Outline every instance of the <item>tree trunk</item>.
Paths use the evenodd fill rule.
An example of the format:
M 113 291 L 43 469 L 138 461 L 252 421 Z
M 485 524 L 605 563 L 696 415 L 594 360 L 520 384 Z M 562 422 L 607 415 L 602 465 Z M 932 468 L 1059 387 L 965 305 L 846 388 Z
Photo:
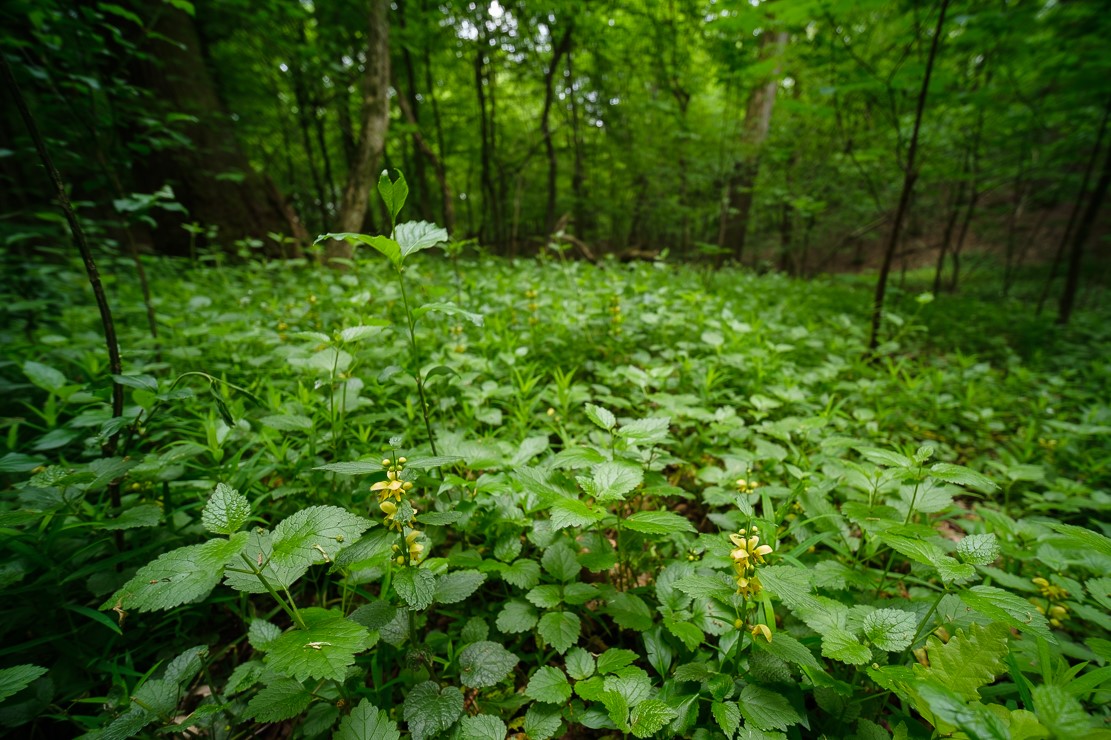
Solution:
M 180 226 L 192 220 L 219 227 L 220 241 L 229 246 L 236 239 L 251 237 L 267 240 L 268 233 L 291 233 L 300 228 L 300 223 L 287 219 L 288 207 L 271 183 L 254 171 L 239 147 L 232 124 L 225 113 L 203 55 L 202 43 L 191 15 L 170 6 L 160 9 L 149 32 L 141 41 L 144 53 L 128 68 L 132 82 L 147 89 L 171 111 L 196 116 L 197 122 L 182 121 L 179 130 L 191 140 L 192 146 L 156 150 L 135 162 L 136 185 L 141 191 L 154 192 L 167 183 L 173 186 L 176 199 L 188 210 L 188 215 L 161 210 L 153 214 L 160 226 L 158 244 L 162 252 L 188 254 L 189 236 Z M 242 174 L 242 178 L 218 178 L 223 173 Z M 269 241 L 268 252 L 278 254 L 277 244 Z
M 568 82 L 572 122 L 571 135 L 573 155 L 572 187 L 575 234 L 583 241 L 587 240 L 587 235 L 592 225 L 587 206 L 585 191 L 585 172 L 579 110 L 574 89 L 574 72 L 572 51 L 568 49 L 567 54 Z
M 548 160 L 547 192 L 545 228 L 545 243 L 550 238 L 556 222 L 557 170 L 557 161 L 556 152 L 552 139 L 550 125 L 550 114 L 554 97 L 554 80 L 556 73 L 560 68 L 560 62 L 571 46 L 573 24 L 569 24 L 565 30 L 562 37 L 553 50 L 552 58 L 544 76 L 545 94 L 540 125 Z
M 1096 164 L 1111 112 L 1111 99 L 1109 99 L 1105 107 L 1098 131 L 1095 143 L 1088 158 L 1080 188 L 1060 242 L 1056 251 L 1052 265 L 1040 295 L 1036 310 L 1036 316 L 1041 314 L 1051 286 L 1056 277 L 1060 262 L 1063 258 L 1066 248 L 1083 205 L 1084 197 L 1087 191 L 1089 181 Z
M 426 172 L 426 158 L 425 151 L 415 139 L 419 134 L 413 136 L 413 177 L 411 182 L 415 184 L 415 204 L 422 220 L 433 220 L 429 202 Z M 405 73 L 407 101 L 412 114 L 411 124 L 420 129 L 420 103 L 418 99 L 415 68 L 409 43 L 400 43 L 402 62 Z M 397 4 L 398 25 L 404 38 L 406 26 L 406 2 L 399 0 Z M 395 85 L 399 102 L 402 97 L 399 86 Z
M 1084 247 L 1101 206 L 1111 185 L 1111 146 L 1107 151 L 1100 177 L 1079 223 L 1072 243 L 1065 286 L 1060 299 L 1057 323 L 1061 325 L 1067 324 L 1073 311 L 1078 288 Z
M 338 218 L 338 231 L 343 232 L 357 232 L 361 230 L 368 210 L 370 193 L 376 171 L 384 149 L 389 120 L 388 90 L 390 77 L 389 54 L 388 0 L 370 0 L 369 24 L 367 43 L 367 59 L 363 91 L 364 97 L 361 115 L 361 127 L 354 165 L 349 169 Z M 348 241 L 332 240 L 327 243 L 325 260 L 352 258 L 352 247 Z
M 914 126 L 908 150 L 903 187 L 877 283 L 873 306 L 869 347 L 869 352 L 874 352 L 879 342 L 879 332 L 882 319 L 887 280 L 899 240 L 901 227 L 918 174 L 916 167 L 916 157 L 921 123 L 928 94 L 928 89 L 938 49 L 949 0 L 941 0 L 940 10 L 931 45 L 924 77 L 917 103 Z
M 431 147 L 421 133 L 417 119 L 407 99 L 398 95 L 397 99 L 400 108 L 409 123 L 414 127 L 413 140 L 416 145 L 433 166 L 434 172 L 442 193 L 442 205 L 445 229 L 452 235 L 455 229 L 455 217 L 453 192 L 446 176 L 446 170 L 442 160 Z
M 740 264 L 743 255 L 747 231 L 753 200 L 753 190 L 759 170 L 760 149 L 768 135 L 778 83 L 779 66 L 773 71 L 771 79 L 753 88 L 748 101 L 741 140 L 742 146 L 741 156 L 735 166 L 729 187 L 730 212 L 725 227 L 721 232 L 723 250 L 730 250 L 734 260 Z M 789 39 L 786 31 L 762 34 L 760 54 L 761 59 L 782 55 Z M 719 266 L 724 258 L 724 251 L 717 256 Z

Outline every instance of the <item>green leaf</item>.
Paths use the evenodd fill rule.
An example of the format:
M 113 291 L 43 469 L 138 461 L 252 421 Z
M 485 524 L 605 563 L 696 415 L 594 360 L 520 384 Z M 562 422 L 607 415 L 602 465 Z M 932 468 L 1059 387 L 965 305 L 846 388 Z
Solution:
M 614 673 L 627 666 L 631 665 L 637 658 L 638 654 L 631 650 L 620 648 L 610 648 L 598 656 L 597 661 L 597 671 L 599 675 L 604 675 Z
M 449 302 L 440 302 L 423 304 L 412 311 L 413 318 L 415 320 L 429 313 L 439 313 L 447 316 L 456 317 L 466 320 L 476 326 L 481 326 L 485 323 L 483 315 L 461 309 L 453 303 Z
M 617 424 L 616 418 L 612 412 L 602 407 L 589 403 L 585 403 L 585 413 L 591 421 L 603 430 L 612 430 Z
M 1086 737 L 1093 729 L 1093 720 L 1084 710 L 1077 698 L 1064 687 L 1052 685 L 1040 685 L 1033 688 L 1032 693 L 1034 711 L 1039 721 L 1052 732 L 1055 737 L 1061 738 Z
M 333 740 L 400 740 L 400 734 L 397 724 L 389 719 L 386 712 L 375 707 L 369 699 L 363 698 L 350 714 L 342 720 L 337 730 L 333 736 Z
M 580 681 L 588 678 L 594 674 L 595 670 L 595 659 L 589 652 L 581 648 L 576 647 L 570 650 L 565 657 L 565 663 L 567 672 L 570 677 Z
M 225 565 L 246 547 L 248 540 L 247 532 L 241 532 L 228 539 L 213 539 L 202 544 L 183 547 L 164 554 L 154 561 L 139 569 L 136 575 L 100 606 L 102 611 L 118 606 L 123 610 L 151 611 L 168 609 L 182 604 L 199 600 L 208 595 L 222 577 Z
M 731 739 L 737 731 L 740 726 L 741 716 L 740 710 L 736 702 L 730 701 L 714 701 L 711 706 L 711 712 L 718 725 L 725 734 L 727 738 Z
M 162 521 L 163 509 L 158 504 L 141 504 L 136 506 L 126 508 L 117 518 L 95 523 L 96 528 L 102 530 L 122 530 L 135 528 L 156 526 Z
M 525 695 L 536 701 L 552 704 L 564 704 L 570 699 L 572 691 L 571 685 L 563 671 L 556 667 L 544 666 L 537 670 L 530 679 L 525 690 Z
M 115 382 L 122 386 L 144 391 L 153 394 L 158 394 L 158 382 L 156 378 L 150 375 L 127 375 L 113 374 L 112 377 Z
M 620 670 L 606 677 L 604 681 L 604 686 L 607 692 L 615 692 L 622 696 L 630 708 L 635 706 L 649 697 L 652 692 L 651 682 L 646 672 L 638 667 L 632 666 Z
M 526 595 L 526 599 L 534 605 L 540 608 L 552 608 L 558 606 L 562 601 L 561 586 L 547 584 L 538 586 L 530 590 Z
M 396 180 L 391 180 L 387 170 L 383 170 L 380 175 L 377 187 L 379 193 L 383 200 L 390 215 L 391 222 L 395 222 L 398 215 L 406 202 L 409 191 L 407 183 L 402 172 L 395 169 L 397 176 Z
M 665 618 L 664 625 L 669 632 L 679 639 L 691 652 L 699 647 L 705 638 L 703 631 L 697 626 L 691 622 Z
M 542 556 L 542 565 L 545 571 L 554 578 L 566 583 L 574 580 L 582 568 L 577 559 L 573 550 L 564 543 L 560 542 L 548 548 Z
M 0 701 L 7 699 L 22 690 L 47 672 L 46 668 L 29 664 L 23 664 L 8 668 L 0 669 Z
M 851 633 L 842 629 L 834 628 L 822 635 L 822 655 L 851 665 L 861 665 L 868 662 L 871 658 L 871 651 L 865 646 Z
M 256 651 L 266 651 L 274 641 L 280 637 L 282 633 L 282 629 L 276 625 L 264 619 L 255 618 L 250 621 L 248 632 L 248 642 Z
M 785 697 L 780 694 L 750 683 L 741 692 L 738 703 L 741 712 L 747 722 L 764 731 L 777 730 L 784 731 L 790 726 L 799 722 L 801 718 Z
M 460 732 L 462 740 L 505 740 L 508 730 L 504 722 L 499 718 L 489 715 L 482 714 L 471 717 L 464 717 L 460 722 Z
M 444 604 L 458 603 L 472 595 L 486 580 L 487 575 L 476 570 L 463 570 L 452 572 L 439 577 L 436 583 L 435 601 Z
M 991 564 L 999 557 L 1000 548 L 995 534 L 989 533 L 987 534 L 975 534 L 964 537 L 957 544 L 957 550 L 958 558 L 963 562 L 975 565 L 985 566 Z
M 599 698 L 606 709 L 613 723 L 623 732 L 627 732 L 632 731 L 628 723 L 629 707 L 628 702 L 623 695 L 615 691 L 608 690 L 603 692 Z
M 1011 736 L 999 718 L 990 712 L 986 706 L 978 703 L 970 704 L 948 687 L 935 681 L 921 681 L 914 684 L 914 689 L 927 704 L 931 712 L 940 720 L 963 731 L 970 737 L 980 740 L 1010 740 Z
M 431 223 L 423 221 L 415 222 L 411 221 L 396 225 L 393 237 L 400 246 L 402 257 L 406 257 L 415 252 L 429 248 L 448 241 L 449 236 L 446 230 Z
M 267 665 L 276 672 L 302 681 L 310 678 L 343 681 L 347 667 L 354 663 L 355 655 L 366 648 L 369 634 L 366 628 L 344 617 L 341 611 L 312 607 L 299 610 L 307 629 L 292 629 L 271 642 L 266 660 Z
M 410 608 L 419 611 L 425 609 L 432 604 L 437 591 L 435 574 L 428 570 L 416 567 L 406 567 L 398 570 L 394 575 L 393 586 L 398 594 Z
M 651 628 L 653 623 L 651 610 L 638 596 L 629 593 L 619 592 L 612 597 L 608 602 L 605 610 L 620 627 L 642 632 Z
M 380 334 L 387 328 L 387 324 L 380 324 L 378 325 L 359 325 L 345 328 L 339 332 L 339 336 L 342 341 L 350 343 L 362 341 L 366 339 L 376 337 Z
M 631 731 L 637 738 L 648 738 L 660 730 L 669 722 L 679 714 L 664 702 L 657 699 L 649 699 L 639 704 L 632 709 L 630 719 Z
M 470 688 L 483 688 L 496 685 L 510 674 L 519 661 L 518 657 L 498 643 L 490 641 L 480 641 L 467 646 L 459 655 L 460 680 L 463 685 Z
M 263 426 L 281 431 L 308 431 L 312 429 L 312 419 L 306 416 L 287 414 L 282 415 L 274 415 L 262 417 L 259 421 Z
M 907 457 L 899 453 L 893 451 L 880 448 L 868 447 L 859 447 L 858 450 L 864 458 L 876 464 L 889 467 L 911 469 L 916 467 L 914 461 Z
M 620 500 L 624 500 L 625 495 L 635 489 L 643 481 L 643 472 L 641 468 L 626 463 L 614 462 L 605 462 L 592 467 L 592 478 L 587 478 L 580 476 L 575 478 L 586 493 L 592 496 L 600 503 Z
M 536 610 L 532 605 L 519 599 L 512 599 L 504 603 L 495 623 L 499 631 L 506 634 L 516 634 L 525 632 L 530 630 L 537 624 L 538 618 Z
M 250 517 L 251 508 L 247 499 L 229 486 L 223 483 L 218 483 L 214 493 L 210 497 L 202 512 L 202 525 L 209 531 L 215 534 L 231 535 L 240 529 Z
M 301 683 L 291 678 L 280 678 L 268 684 L 247 703 L 246 716 L 261 722 L 279 722 L 297 717 L 307 709 L 313 698 L 311 693 L 303 687 Z
M 1009 651 L 1008 640 L 1009 630 L 1001 624 L 993 623 L 988 625 L 972 624 L 967 631 L 959 629 L 946 644 L 932 634 L 925 644 L 930 667 L 914 666 L 915 673 L 926 680 L 932 680 L 951 689 L 967 701 L 979 700 L 979 688 L 994 682 L 995 677 L 1007 670 L 1004 660 Z
M 965 604 L 986 617 L 1001 622 L 1022 632 L 1046 639 L 1050 643 L 1056 644 L 1056 639 L 1050 631 L 1045 616 L 1039 613 L 1034 605 L 1025 599 L 993 586 L 979 585 L 961 591 L 958 596 Z
M 1087 528 L 1059 523 L 1052 523 L 1048 525 L 1055 531 L 1065 536 L 1079 549 L 1084 549 L 1101 554 L 1105 557 L 1111 558 L 1111 539 Z
M 658 444 L 666 438 L 669 430 L 670 422 L 670 417 L 640 419 L 621 426 L 617 431 L 617 435 L 631 443 L 643 445 L 653 445 Z
M 695 533 L 696 530 L 692 523 L 685 518 L 674 513 L 665 511 L 641 511 L 621 520 L 621 526 L 636 531 L 649 534 L 671 534 L 679 532 L 686 532 Z
M 929 470 L 931 477 L 950 483 L 970 487 L 985 492 L 991 492 L 997 490 L 998 486 L 989 478 L 966 467 L 945 463 L 935 463 Z
M 788 633 L 780 631 L 775 633 L 771 641 L 763 640 L 754 641 L 756 646 L 786 662 L 813 669 L 820 669 L 820 664 L 811 651 L 795 638 Z
M 396 269 L 400 269 L 402 258 L 401 246 L 395 241 L 385 236 L 371 236 L 355 233 L 330 233 L 319 236 L 314 243 L 319 243 L 330 239 L 345 240 L 354 244 L 361 244 L 372 247 L 389 259 Z
M 694 575 L 688 575 L 675 582 L 675 588 L 694 598 L 715 598 L 728 601 L 735 592 L 735 586 L 723 576 L 716 574 L 712 576 Z
M 63 373 L 50 366 L 34 361 L 26 361 L 22 367 L 23 372 L 34 385 L 50 393 L 56 393 L 66 386 L 67 380 Z
M 541 570 L 539 565 L 536 561 L 528 559 L 519 559 L 500 573 L 503 580 L 521 589 L 531 589 L 538 583 Z
M 581 633 L 581 622 L 578 616 L 572 612 L 564 611 L 553 611 L 545 614 L 540 620 L 538 626 L 538 632 L 551 647 L 561 654 L 565 652 L 577 642 Z
M 560 729 L 562 721 L 562 708 L 541 703 L 533 703 L 529 708 L 525 716 L 524 729 L 527 736 L 530 740 L 547 740 L 557 735 Z
M 917 562 L 935 567 L 944 583 L 949 583 L 966 580 L 975 576 L 975 568 L 970 564 L 959 562 L 954 558 L 946 554 L 939 545 L 928 541 L 885 532 L 881 532 L 878 537 L 891 548 Z
M 271 539 L 272 554 L 271 561 L 275 569 L 304 572 L 310 565 L 332 561 L 340 550 L 356 541 L 374 523 L 337 506 L 313 506 L 299 511 L 286 518 L 275 527 Z
M 879 609 L 868 614 L 863 621 L 863 631 L 867 640 L 880 649 L 889 652 L 899 652 L 909 647 L 914 637 L 917 626 L 917 618 L 915 614 L 897 609 Z
M 454 686 L 448 686 L 441 689 L 435 682 L 427 681 L 413 687 L 405 698 L 403 708 L 403 716 L 408 725 L 413 740 L 423 740 L 448 729 L 459 717 L 463 712 L 464 700 L 462 692 Z
M 553 529 L 557 531 L 569 527 L 583 527 L 590 526 L 604 517 L 604 511 L 594 510 L 579 500 L 565 497 L 558 497 L 551 504 L 550 516 Z
M 377 473 L 381 473 L 383 469 L 379 460 L 372 461 L 354 461 L 333 463 L 313 468 L 315 470 L 321 470 L 335 473 L 343 475 L 361 475 Z

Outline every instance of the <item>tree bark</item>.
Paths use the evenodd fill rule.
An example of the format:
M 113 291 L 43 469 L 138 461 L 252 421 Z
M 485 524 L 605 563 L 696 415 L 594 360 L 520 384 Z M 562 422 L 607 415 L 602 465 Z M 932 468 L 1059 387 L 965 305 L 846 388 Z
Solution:
M 940 9 L 927 61 L 926 69 L 917 104 L 914 124 L 908 150 L 903 187 L 877 283 L 873 306 L 869 344 L 869 351 L 874 352 L 879 342 L 879 331 L 882 320 L 887 280 L 899 240 L 901 226 L 907 210 L 918 174 L 916 167 L 916 159 L 921 123 L 928 94 L 929 84 L 938 49 L 949 0 L 941 0 Z
M 361 115 L 361 126 L 354 165 L 349 170 L 342 198 L 337 229 L 341 232 L 357 232 L 361 230 L 367 213 L 373 177 L 383 153 L 389 120 L 388 92 L 390 76 L 389 53 L 388 0 L 370 0 L 366 71 L 363 90 L 364 97 Z M 325 260 L 352 258 L 352 247 L 347 241 L 332 240 L 326 245 Z
M 1065 285 L 1060 299 L 1057 323 L 1061 325 L 1067 324 L 1073 312 L 1078 288 L 1084 247 L 1101 206 L 1111 185 L 1111 147 L 1108 147 L 1100 177 L 1090 198 L 1083 215 L 1078 225 L 1073 239 Z
M 229 247 L 234 240 L 250 237 L 268 240 L 268 252 L 278 255 L 277 245 L 266 238 L 269 233 L 290 233 L 299 228 L 299 222 L 288 220 L 286 204 L 271 183 L 254 171 L 239 146 L 231 122 L 227 117 L 204 59 L 202 42 L 192 17 L 180 10 L 168 6 L 159 10 L 148 33 L 139 40 L 145 53 L 128 67 L 132 82 L 147 89 L 171 111 L 190 114 L 197 118 L 196 122 L 181 122 L 179 130 L 191 140 L 192 145 L 154 151 L 134 163 L 137 188 L 152 193 L 168 183 L 173 186 L 176 199 L 188 210 L 188 215 L 161 210 L 153 214 L 160 227 L 157 242 L 162 252 L 188 254 L 189 236 L 180 226 L 191 220 L 219 227 L 220 241 Z M 236 173 L 242 178 L 217 178 L 217 174 Z
M 718 257 L 718 265 L 722 263 L 726 249 L 730 251 L 734 260 L 739 263 L 742 259 L 753 200 L 753 190 L 759 170 L 760 150 L 768 135 L 778 84 L 779 67 L 773 71 L 772 79 L 753 87 L 747 104 L 743 130 L 741 135 L 742 149 L 741 155 L 735 166 L 729 185 L 729 212 L 724 229 L 720 229 L 722 251 Z M 789 39 L 786 31 L 773 33 L 767 32 L 761 37 L 760 59 L 782 55 Z
M 452 235 L 455 229 L 455 217 L 453 192 L 446 176 L 446 170 L 442 160 L 431 147 L 422 134 L 417 119 L 406 98 L 398 95 L 397 99 L 400 109 L 407 120 L 414 128 L 413 139 L 415 144 L 432 165 L 442 193 L 442 205 L 445 229 Z
M 574 26 L 572 22 L 567 27 L 554 49 L 551 61 L 544 75 L 545 94 L 540 125 L 548 160 L 547 193 L 545 227 L 545 242 L 549 239 L 554 228 L 556 219 L 557 177 L 557 159 L 550 128 L 550 114 L 554 97 L 554 80 L 556 73 L 560 68 L 560 61 L 570 48 Z

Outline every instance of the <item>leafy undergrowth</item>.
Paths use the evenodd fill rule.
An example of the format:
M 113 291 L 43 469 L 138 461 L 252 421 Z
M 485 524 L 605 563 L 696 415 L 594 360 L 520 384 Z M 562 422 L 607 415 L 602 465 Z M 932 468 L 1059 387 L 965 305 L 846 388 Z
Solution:
M 902 296 L 879 360 L 864 361 L 869 293 L 851 281 L 809 282 L 669 265 L 442 259 L 412 254 L 436 234 L 399 231 L 388 264 L 367 248 L 355 269 L 340 273 L 302 264 L 189 267 L 167 262 L 152 267 L 161 335 L 151 341 L 127 277 L 110 286 L 120 316 L 127 402 L 122 420 L 112 420 L 102 340 L 78 273 L 69 265 L 30 267 L 7 291 L 2 377 L 8 453 L 3 458 L 0 723 L 15 730 L 115 738 L 166 731 L 217 737 L 275 736 L 361 738 L 619 737 L 1106 737 L 1111 673 L 1111 541 L 1106 537 L 1111 450 L 1107 324 L 1087 313 L 1068 334 L 1033 321 L 1041 340 L 1018 347 L 993 327 L 1016 326 L 996 303 L 946 296 L 932 303 Z M 105 457 L 100 446 L 115 433 L 117 448 Z

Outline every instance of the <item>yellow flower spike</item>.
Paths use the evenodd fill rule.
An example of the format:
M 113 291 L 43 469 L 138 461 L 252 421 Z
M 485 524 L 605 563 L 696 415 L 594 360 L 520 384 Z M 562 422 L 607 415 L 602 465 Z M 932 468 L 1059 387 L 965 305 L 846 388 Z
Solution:
M 750 631 L 754 639 L 758 634 L 763 636 L 768 642 L 772 642 L 772 633 L 769 627 L 765 624 L 757 624 L 752 627 Z
M 393 502 L 389 501 L 384 501 L 379 504 L 381 509 L 391 517 L 396 514 L 397 510 L 397 506 Z
M 420 532 L 416 530 L 412 530 L 405 538 L 407 544 L 411 545 L 420 535 Z

